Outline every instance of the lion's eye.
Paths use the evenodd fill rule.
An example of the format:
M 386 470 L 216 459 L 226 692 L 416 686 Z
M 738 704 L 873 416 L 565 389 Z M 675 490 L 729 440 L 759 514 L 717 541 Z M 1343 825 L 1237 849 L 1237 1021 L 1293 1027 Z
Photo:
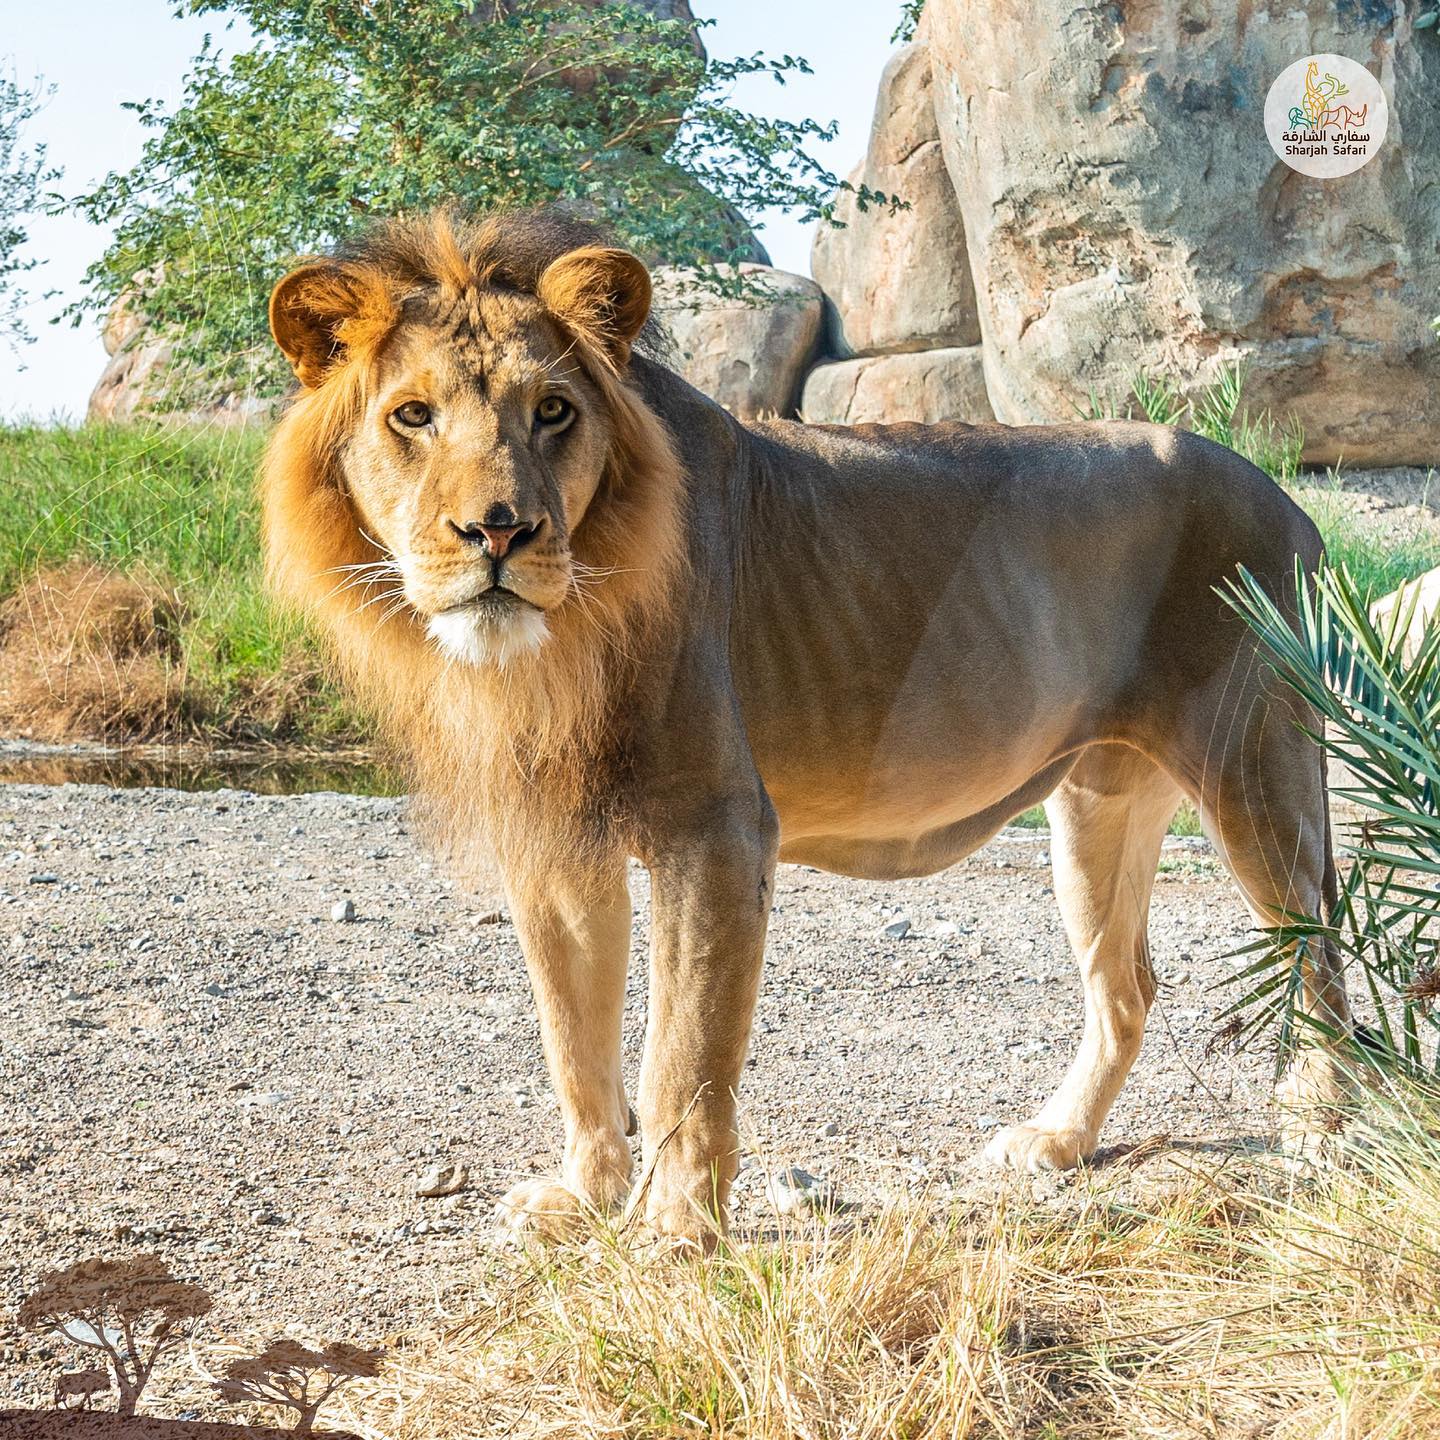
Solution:
M 568 421 L 574 412 L 570 402 L 557 395 L 550 395 L 541 400 L 536 408 L 536 420 L 544 426 L 557 426 Z
M 408 401 L 397 408 L 393 413 L 393 418 L 407 428 L 419 428 L 429 424 L 431 420 L 431 412 L 428 406 L 418 401 Z

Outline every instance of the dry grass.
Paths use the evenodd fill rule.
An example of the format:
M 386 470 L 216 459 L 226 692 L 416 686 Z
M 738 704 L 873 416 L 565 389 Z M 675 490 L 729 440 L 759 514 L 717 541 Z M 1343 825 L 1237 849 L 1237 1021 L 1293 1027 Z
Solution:
M 85 561 L 74 561 L 35 572 L 0 604 L 0 734 L 47 742 L 98 740 L 115 743 L 228 739 L 258 740 L 289 733 L 323 682 L 319 661 L 308 648 L 283 653 L 272 670 L 251 672 L 244 687 L 217 685 L 212 667 L 199 665 L 185 630 L 191 618 L 180 589 L 139 572 L 122 573 Z
M 1214 1171 L 1172 1163 L 1163 1195 L 1142 1206 L 1119 1203 L 1115 1172 L 1082 1180 L 1062 1213 L 1013 1197 L 981 1213 L 932 1200 L 899 1199 L 855 1223 L 818 1221 L 727 1247 L 710 1260 L 681 1260 L 606 1232 L 582 1248 L 496 1260 L 477 1283 L 471 1318 L 453 1331 L 398 1351 L 384 1380 L 354 1400 L 344 1424 L 384 1440 L 460 1440 L 464 1437 L 744 1437 L 748 1440 L 929 1440 L 940 1437 L 1275 1437 L 1279 1440 L 1420 1440 L 1440 1434 L 1440 1148 L 1432 1128 L 1396 1101 L 1351 1143 L 1341 1166 L 1297 1175 L 1277 1162 L 1233 1161 Z
M 173 591 L 79 561 L 40 572 L 0 604 L 0 730 L 47 742 L 81 737 L 146 739 L 181 726 L 185 704 L 185 672 L 178 639 L 181 620 L 181 603 Z

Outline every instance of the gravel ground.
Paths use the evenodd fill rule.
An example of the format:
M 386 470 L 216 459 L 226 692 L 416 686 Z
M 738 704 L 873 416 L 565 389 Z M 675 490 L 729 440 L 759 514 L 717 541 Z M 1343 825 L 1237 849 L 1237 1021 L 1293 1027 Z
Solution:
M 0 1402 L 32 1400 L 52 1358 L 9 1326 L 15 1303 L 40 1270 L 92 1254 L 154 1249 L 216 1296 L 211 1333 L 249 1334 L 286 1325 L 370 1342 L 462 1305 L 466 1270 L 488 1235 L 490 1205 L 514 1177 L 553 1168 L 560 1135 L 514 929 L 465 900 L 414 847 L 400 801 L 323 793 L 287 796 L 14 784 L 0 787 L 0 1080 L 10 1117 L 0 1143 Z M 856 1200 L 898 1184 L 952 1185 L 979 1194 L 1002 1183 L 974 1159 L 992 1125 L 1026 1116 L 1059 1081 L 1080 1032 L 1078 983 L 1052 899 L 1044 832 L 1009 831 L 964 863 L 936 878 L 878 886 L 782 866 L 744 1107 L 753 1148 L 769 1167 L 804 1165 Z M 1244 909 L 1202 841 L 1168 841 L 1151 926 L 1162 1005 L 1104 1139 L 1112 1148 L 1157 1134 L 1230 1144 L 1269 1132 L 1265 1060 L 1205 1053 L 1231 967 L 1222 957 L 1248 938 Z M 645 875 L 636 871 L 636 962 L 627 1028 L 627 1075 L 638 1065 L 648 920 Z M 467 1165 L 471 1188 L 448 1199 L 418 1199 L 415 1180 L 436 1159 Z M 764 1175 L 751 1161 L 739 1184 L 738 1225 L 753 1224 Z M 349 898 L 356 919 L 333 921 L 331 908 Z

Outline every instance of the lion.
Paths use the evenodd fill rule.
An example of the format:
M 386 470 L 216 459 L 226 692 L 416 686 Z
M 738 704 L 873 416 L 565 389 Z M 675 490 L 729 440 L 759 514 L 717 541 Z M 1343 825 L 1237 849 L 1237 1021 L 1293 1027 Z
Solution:
M 998 1131 L 986 1153 L 1018 1171 L 1072 1168 L 1088 1158 L 1137 1053 L 1155 991 L 1145 931 L 1162 839 L 1182 798 L 1189 797 L 1260 924 L 1320 911 L 1336 892 L 1315 716 L 1267 670 L 1250 632 L 1217 593 L 1242 565 L 1293 611 L 1295 565 L 1314 570 L 1323 552 L 1315 526 L 1266 475 L 1232 452 L 1187 432 L 1144 424 L 822 426 L 783 421 L 742 425 L 668 369 L 653 334 L 647 267 L 588 223 L 541 210 L 479 218 L 447 213 L 384 224 L 350 247 L 290 272 L 272 292 L 270 326 L 299 383 L 263 462 L 264 543 L 273 582 L 315 614 L 345 676 L 414 764 L 415 786 L 452 851 L 494 854 L 527 965 L 566 1138 L 558 1175 L 516 1185 L 501 1204 L 515 1228 L 552 1235 L 629 1203 L 661 1235 L 704 1246 L 723 1230 L 737 1159 L 736 1098 L 757 996 L 777 859 L 882 881 L 944 870 L 1040 801 L 1050 818 L 1056 896 L 1084 983 L 1084 1033 L 1067 1076 L 1040 1112 Z M 649 868 L 653 901 L 649 1012 L 636 1097 L 644 1179 L 631 1197 L 633 1112 L 622 1073 L 621 1018 L 632 932 L 627 862 Z M 1336 1037 L 1351 1026 L 1336 953 L 1313 944 L 1299 960 L 1306 1010 Z M 1316 1107 L 1338 1102 L 1340 1066 L 1334 1040 L 1308 1048 L 1291 1092 Z

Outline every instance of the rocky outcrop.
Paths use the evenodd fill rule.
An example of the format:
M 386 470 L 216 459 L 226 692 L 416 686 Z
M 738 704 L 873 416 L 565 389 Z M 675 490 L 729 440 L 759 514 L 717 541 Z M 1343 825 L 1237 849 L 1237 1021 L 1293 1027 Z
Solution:
M 812 272 L 833 305 L 828 346 L 837 355 L 872 355 L 975 344 L 981 338 L 961 215 L 940 146 L 931 93 L 931 66 L 927 47 L 913 44 L 902 47 L 889 61 L 882 76 L 866 157 L 851 175 L 850 182 L 902 198 L 910 208 L 894 213 L 873 205 L 862 213 L 853 192 L 841 192 L 835 216 L 846 228 L 818 227 L 812 250 Z
M 986 391 L 980 346 L 969 346 L 847 360 L 818 366 L 806 378 L 800 412 L 809 423 L 851 424 L 911 420 L 928 424 L 948 419 L 977 424 L 994 419 Z
M 805 374 L 815 356 L 821 327 L 823 297 L 820 288 L 810 279 L 761 265 L 746 264 L 739 267 L 752 293 L 731 298 L 701 287 L 693 270 L 665 266 L 654 270 L 654 311 L 674 339 L 676 367 L 687 380 L 742 420 L 794 414 Z
M 1075 6 L 1067 0 L 929 0 L 926 11 L 940 140 L 961 209 L 976 286 L 989 392 L 999 418 L 1009 422 L 1066 420 L 1087 391 L 1123 396 L 1138 369 L 1169 374 L 1193 390 L 1233 358 L 1250 358 L 1246 403 L 1301 421 L 1308 460 L 1368 465 L 1430 462 L 1440 453 L 1440 345 L 1428 328 L 1440 287 L 1440 191 L 1432 170 L 1440 139 L 1440 47 L 1411 30 L 1412 6 L 1388 3 L 1337 6 L 1322 0 L 1232 6 Z M 1292 171 L 1273 154 L 1260 123 L 1265 94 L 1274 77 L 1296 58 L 1323 51 L 1362 57 L 1391 97 L 1388 138 L 1378 156 L 1348 178 L 1320 182 Z
M 268 417 L 276 402 L 249 394 L 232 393 L 217 397 L 212 403 L 180 412 L 168 407 L 164 395 L 164 373 L 173 355 L 173 343 L 147 329 L 143 318 L 123 296 L 107 319 L 101 338 L 110 357 L 89 398 L 86 419 L 92 422 L 123 422 L 153 417 L 199 424 L 243 424 Z
M 161 375 L 174 350 L 171 343 L 148 332 L 144 315 L 137 309 L 135 292 L 126 291 L 107 314 L 102 333 L 102 342 L 109 359 L 90 396 L 87 408 L 87 420 L 94 422 L 121 422 L 139 418 L 146 414 L 159 386 Z

